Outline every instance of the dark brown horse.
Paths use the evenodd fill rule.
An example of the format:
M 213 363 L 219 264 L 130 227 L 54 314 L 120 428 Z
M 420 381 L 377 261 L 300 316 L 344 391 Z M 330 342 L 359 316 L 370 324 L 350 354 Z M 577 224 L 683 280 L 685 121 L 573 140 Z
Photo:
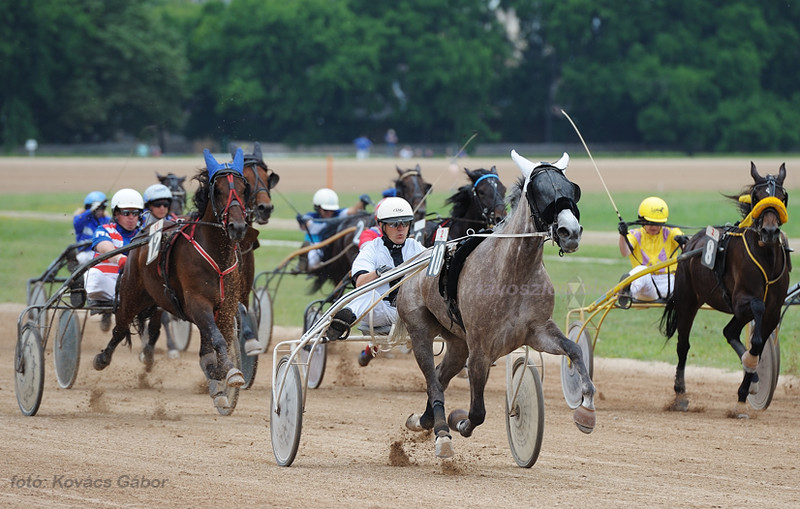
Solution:
M 466 438 L 485 420 L 484 391 L 491 363 L 525 345 L 541 352 L 568 356 L 579 374 L 584 402 L 574 413 L 574 421 L 581 431 L 588 433 L 595 427 L 594 388 L 583 360 L 580 347 L 564 335 L 553 320 L 554 290 L 543 264 L 543 244 L 546 238 L 552 238 L 566 254 L 578 250 L 582 232 L 577 205 L 581 190 L 564 175 L 568 156 L 553 164 L 531 162 L 512 151 L 512 157 L 521 169 L 525 180 L 517 185 L 523 197 L 492 235 L 480 242 L 465 260 L 459 276 L 456 294 L 449 303 L 440 293 L 439 278 L 420 273 L 409 278 L 400 288 L 397 301 L 398 312 L 410 335 L 415 357 L 427 384 L 427 407 L 422 415 L 412 414 L 406 426 L 413 431 L 434 430 L 437 457 L 448 457 L 453 455 L 449 424 L 446 418 L 444 393 L 451 379 L 467 365 L 471 392 L 470 408 L 466 418 L 453 418 L 464 411 L 453 411 L 451 424 Z M 434 339 L 438 335 L 448 344 L 440 365 L 434 366 Z M 487 298 L 487 289 L 508 288 L 501 298 Z M 456 305 L 461 320 L 454 319 L 452 303 Z
M 661 320 L 661 329 L 668 338 L 678 332 L 677 354 L 678 358 L 674 387 L 676 397 L 673 409 L 684 410 L 688 408 L 684 372 L 690 344 L 689 338 L 693 322 L 699 308 L 705 303 L 717 310 L 734 315 L 723 329 L 723 335 L 741 360 L 744 370 L 743 380 L 739 388 L 736 415 L 746 415 L 744 405 L 752 384 L 757 382 L 756 368 L 766 340 L 777 326 L 789 283 L 789 257 L 780 226 L 789 218 L 786 211 L 787 193 L 783 186 L 786 174 L 785 164 L 781 165 L 777 176 L 761 177 L 752 161 L 750 173 L 754 183 L 742 192 L 743 200 L 738 196 L 728 196 L 737 202 L 744 219 L 734 227 L 725 228 L 721 236 L 714 269 L 710 269 L 701 262 L 705 255 L 686 259 L 677 263 L 674 292 L 668 301 Z M 749 351 L 741 342 L 740 335 L 743 328 L 751 321 L 755 322 Z M 706 244 L 705 231 L 692 236 L 685 250 L 701 248 Z
M 205 149 L 206 167 L 195 176 L 200 186 L 193 197 L 197 211 L 192 220 L 165 227 L 157 258 L 148 264 L 148 248 L 140 247 L 130 251 L 127 264 L 118 281 L 118 306 L 115 312 L 116 322 L 110 342 L 94 359 L 94 368 L 100 371 L 110 364 L 115 349 L 123 339 L 130 345 L 130 323 L 143 311 L 159 308 L 196 324 L 201 334 L 200 365 L 209 382 L 209 392 L 221 413 L 229 412 L 235 404 L 228 396 L 238 397 L 238 387 L 244 383 L 243 375 L 229 356 L 230 349 L 237 348 L 234 327 L 241 285 L 241 274 L 239 270 L 239 245 L 248 231 L 245 206 L 249 197 L 249 185 L 242 175 L 243 153 L 239 149 L 232 163 L 221 164 Z M 153 344 L 157 339 L 160 323 L 151 319 L 149 330 Z
M 425 229 L 425 235 L 416 239 L 427 247 L 432 246 L 436 230 L 439 226 L 449 227 L 449 239 L 457 239 L 465 236 L 469 230 L 478 231 L 496 226 L 507 214 L 505 199 L 506 187 L 500 180 L 494 165 L 490 170 L 482 169 L 473 170 L 464 169 L 470 183 L 460 187 L 457 191 L 446 200 L 445 204 L 451 205 L 450 217 L 439 221 L 427 221 Z

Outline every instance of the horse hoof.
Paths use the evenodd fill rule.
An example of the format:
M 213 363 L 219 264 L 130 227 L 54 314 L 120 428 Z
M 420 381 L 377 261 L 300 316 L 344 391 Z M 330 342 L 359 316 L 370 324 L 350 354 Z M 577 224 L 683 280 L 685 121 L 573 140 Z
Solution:
M 689 402 L 685 395 L 676 395 L 675 399 L 672 403 L 668 408 L 669 410 L 674 411 L 687 412 L 688 410 Z
M 405 424 L 408 429 L 415 432 L 420 432 L 425 430 L 420 423 L 420 415 L 411 413 L 407 419 Z
M 451 412 L 448 417 L 447 422 L 450 429 L 454 429 L 458 430 L 460 428 L 458 426 L 461 421 L 466 421 L 469 417 L 468 412 L 463 409 L 456 409 Z
M 95 356 L 93 362 L 93 366 L 95 370 L 99 371 L 105 369 L 110 363 L 105 359 L 103 354 L 101 353 Z
M 214 404 L 215 408 L 226 409 L 230 408 L 230 404 L 228 398 L 224 395 L 219 395 L 214 397 Z
M 245 344 L 245 352 L 247 356 L 255 356 L 259 355 L 264 352 L 261 344 L 258 339 L 252 338 L 247 340 Z
M 444 431 L 440 431 L 435 441 L 435 448 L 436 456 L 444 459 L 451 458 L 454 454 L 451 437 Z
M 152 353 L 148 354 L 143 350 L 139 355 L 139 361 L 145 365 L 145 371 L 150 372 L 154 364 L 154 359 Z
M 239 387 L 245 385 L 245 380 L 241 371 L 235 368 L 231 368 L 228 372 L 226 376 L 226 382 L 229 387 Z
M 594 430 L 596 421 L 595 413 L 595 409 L 589 409 L 581 405 L 574 411 L 573 418 L 574 422 L 580 431 L 586 434 L 590 434 Z
M 729 411 L 727 415 L 731 418 L 742 419 L 749 419 L 750 417 L 747 405 L 743 402 L 737 402 L 736 407 Z
M 749 390 L 749 394 L 757 394 L 759 390 L 759 381 L 752 381 L 750 385 Z

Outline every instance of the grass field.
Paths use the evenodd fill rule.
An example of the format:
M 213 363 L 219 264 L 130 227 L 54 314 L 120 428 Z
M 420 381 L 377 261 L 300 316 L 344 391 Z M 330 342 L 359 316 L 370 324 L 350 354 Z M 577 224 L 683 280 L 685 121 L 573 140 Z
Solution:
M 0 273 L 0 302 L 25 302 L 27 278 L 38 276 L 72 239 L 71 223 L 66 220 L 64 210 L 69 210 L 82 198 L 72 193 L 55 193 L 44 195 L 5 195 L 0 210 L 0 257 L 3 261 L 3 269 Z M 584 304 L 588 304 L 613 287 L 629 266 L 627 261 L 619 257 L 614 236 L 612 242 L 582 245 L 578 253 L 559 258 L 555 246 L 545 247 L 545 262 L 557 293 L 554 319 L 566 331 L 566 311 L 576 303 L 570 300 L 569 283 L 582 282 Z M 596 350 L 598 356 L 656 360 L 673 363 L 676 359 L 674 338 L 667 343 L 656 327 L 661 315 L 660 309 L 630 311 L 614 309 L 603 323 Z M 729 316 L 717 312 L 702 311 L 694 324 L 689 364 L 714 366 L 736 370 L 741 366 L 720 333 Z M 707 224 L 722 224 L 736 219 L 735 210 L 722 196 L 708 200 L 708 193 L 664 192 L 663 196 L 671 206 L 670 222 L 699 228 Z M 330 286 L 317 295 L 309 295 L 310 281 L 303 276 L 284 276 L 274 299 L 274 324 L 301 327 L 303 310 L 308 303 L 330 291 Z M 615 232 L 617 220 L 605 193 L 586 193 L 581 200 L 581 220 L 586 232 Z M 800 357 L 797 338 L 800 331 L 800 317 L 793 317 L 798 311 L 789 309 L 780 336 L 783 373 L 800 374 Z M 294 250 L 292 246 L 270 245 L 256 251 L 256 272 L 270 272 Z M 275 197 L 275 218 L 292 219 L 295 213 L 287 204 L 310 203 L 310 193 L 288 193 Z M 303 235 L 298 231 L 268 227 L 261 227 L 260 239 L 300 244 Z M 642 193 L 620 193 L 614 198 L 624 218 L 631 220 Z M 53 214 L 53 220 L 14 217 L 6 211 L 26 212 L 31 210 Z M 447 211 L 442 204 L 449 193 L 436 193 L 429 200 L 429 210 Z M 790 237 L 800 238 L 800 227 L 790 221 L 784 229 Z M 354 202 L 358 194 L 342 193 L 342 203 Z M 688 233 L 697 229 L 686 228 Z

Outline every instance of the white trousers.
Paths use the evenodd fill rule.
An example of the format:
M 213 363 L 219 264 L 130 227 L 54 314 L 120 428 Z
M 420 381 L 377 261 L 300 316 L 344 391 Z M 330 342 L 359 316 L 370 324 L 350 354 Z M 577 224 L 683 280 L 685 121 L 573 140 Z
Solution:
M 397 321 L 398 314 L 396 308 L 390 305 L 388 301 L 380 300 L 371 311 L 372 326 L 375 327 L 389 326 L 393 324 Z M 373 290 L 354 299 L 348 306 L 358 318 L 363 313 L 377 300 L 381 298 L 381 293 Z M 370 315 L 367 315 L 361 322 L 361 328 L 368 328 L 370 323 Z
M 641 276 L 630 283 L 631 295 L 634 299 L 642 301 L 654 301 L 660 298 L 666 298 L 671 294 L 674 289 L 674 274 L 660 273 L 658 274 L 654 273 Z M 643 264 L 632 269 L 629 274 L 633 275 L 647 269 Z

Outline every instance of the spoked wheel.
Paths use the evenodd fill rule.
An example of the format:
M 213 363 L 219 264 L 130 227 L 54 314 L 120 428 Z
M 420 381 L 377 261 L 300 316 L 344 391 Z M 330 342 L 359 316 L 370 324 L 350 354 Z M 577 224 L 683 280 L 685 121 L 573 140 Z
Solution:
M 544 428 L 544 402 L 540 375 L 534 365 L 530 364 L 526 365 L 524 358 L 520 357 L 515 360 L 512 367 L 511 385 L 506 388 L 506 427 L 509 444 L 513 456 L 516 462 L 520 467 L 529 468 L 534 465 L 540 452 Z
M 272 335 L 273 323 L 273 314 L 272 301 L 266 286 L 254 291 L 250 308 L 255 314 L 256 319 L 253 323 L 257 325 L 257 335 L 262 347 L 262 351 L 266 352 L 270 344 Z
M 232 414 L 238 401 L 240 387 L 234 387 L 228 386 L 223 380 L 223 393 L 227 399 L 227 405 L 218 405 L 215 399 L 215 407 L 222 416 L 227 416 Z M 242 368 L 241 364 L 242 354 L 238 337 L 238 333 L 239 327 L 237 318 L 237 323 L 235 329 L 237 335 L 231 343 L 228 349 L 228 355 L 234 366 L 241 370 Z
M 756 370 L 759 379 L 758 390 L 754 393 L 748 394 L 747 401 L 751 407 L 757 410 L 765 410 L 770 405 L 777 384 L 780 371 L 780 352 L 777 331 L 773 331 L 770 335 L 765 344 Z M 748 337 L 752 338 L 754 331 L 752 321 L 748 328 Z
M 48 298 L 44 282 L 35 282 L 30 288 L 27 298 L 27 304 L 30 306 L 39 306 L 39 311 L 33 316 L 29 316 L 28 319 L 34 320 L 39 327 L 39 331 L 43 330 L 47 323 L 47 314 L 44 309 L 44 306 L 47 302 Z
M 169 329 L 169 333 L 172 339 L 172 345 L 179 351 L 185 351 L 188 347 L 191 339 L 192 329 L 192 323 L 186 320 L 182 320 L 171 314 L 165 312 L 166 318 L 167 316 L 166 325 Z
M 245 354 L 245 344 L 246 340 L 244 336 L 242 327 L 238 327 L 237 332 L 241 355 L 241 369 L 246 383 L 240 388 L 245 389 L 249 389 L 252 385 L 257 371 L 259 356 L 257 355 L 249 356 Z M 247 315 L 252 327 L 257 331 L 257 321 L 254 310 L 248 310 Z
M 32 416 L 36 414 L 40 406 L 43 390 L 44 379 L 43 348 L 41 337 L 35 322 L 29 321 L 19 330 L 14 357 L 15 391 L 19 407 L 24 416 Z
M 327 358 L 327 343 L 319 343 L 314 349 L 313 353 L 309 360 L 309 353 L 312 345 L 308 345 L 299 353 L 302 364 L 308 362 L 308 388 L 315 389 L 319 387 L 321 383 L 325 373 Z M 304 318 L 304 327 L 303 331 L 306 332 L 317 320 L 322 313 L 322 301 L 314 301 L 306 308 Z
M 295 458 L 298 450 L 302 426 L 303 394 L 299 370 L 296 365 L 290 364 L 288 355 L 280 359 L 276 371 L 275 382 L 280 391 L 278 395 L 278 403 L 276 409 L 274 391 L 270 403 L 270 433 L 274 457 L 279 466 L 290 466 Z
M 53 357 L 56 376 L 59 386 L 64 389 L 71 388 L 77 376 L 80 359 L 81 333 L 80 322 L 75 310 L 65 309 L 59 314 L 58 325 L 53 344 Z
M 568 357 L 564 355 L 561 361 L 561 371 L 562 391 L 565 399 L 569 407 L 573 409 L 577 408 L 581 404 L 583 397 L 580 382 L 579 373 Z M 585 329 L 578 339 L 578 334 L 583 324 L 579 321 L 575 321 L 570 326 L 568 332 L 568 337 L 571 341 L 576 342 L 581 349 L 583 359 L 589 374 L 590 379 L 593 375 L 593 351 L 591 341 L 588 333 Z

